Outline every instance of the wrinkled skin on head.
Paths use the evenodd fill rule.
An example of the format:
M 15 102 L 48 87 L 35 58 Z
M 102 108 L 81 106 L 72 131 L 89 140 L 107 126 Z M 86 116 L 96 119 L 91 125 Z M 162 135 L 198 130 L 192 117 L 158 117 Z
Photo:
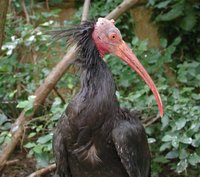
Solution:
M 101 56 L 102 57 L 107 53 L 112 53 L 119 57 L 120 58 L 136 71 L 149 87 L 153 93 L 157 102 L 161 117 L 163 116 L 163 105 L 158 91 L 153 81 L 147 72 L 134 54 L 128 46 L 123 40 L 120 32 L 118 28 L 116 28 L 114 24 L 114 20 L 110 20 L 103 18 L 99 18 L 95 25 L 93 34 L 92 35 L 94 41 Z

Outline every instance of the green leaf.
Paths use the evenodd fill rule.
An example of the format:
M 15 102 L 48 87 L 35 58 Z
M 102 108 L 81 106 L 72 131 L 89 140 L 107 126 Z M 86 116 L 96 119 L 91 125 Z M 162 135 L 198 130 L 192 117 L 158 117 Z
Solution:
M 199 147 L 200 145 L 200 137 L 197 137 L 196 139 L 196 136 L 194 140 L 193 138 L 192 145 L 194 147 Z
M 36 146 L 36 144 L 31 142 L 29 142 L 23 146 L 26 148 L 32 148 Z
M 168 43 L 167 39 L 161 38 L 160 41 L 160 45 L 164 48 L 166 48 Z
M 159 14 L 155 20 L 158 22 L 161 21 L 170 21 L 177 18 L 178 17 L 182 15 L 183 15 L 184 5 L 182 3 L 178 3 L 174 5 L 171 10 L 166 13 L 160 15 Z
M 32 113 L 34 101 L 36 97 L 35 95 L 32 95 L 28 97 L 28 100 L 19 102 L 17 106 L 17 108 L 23 108 L 25 112 L 25 113 L 30 115 Z
M 162 144 L 160 148 L 160 150 L 161 152 L 167 150 L 165 149 L 170 149 L 171 147 L 171 143 L 167 142 L 167 143 Z
M 36 134 L 36 132 L 31 132 L 28 136 L 28 138 L 31 138 L 35 136 Z
M 166 115 L 164 115 L 161 120 L 162 124 L 162 130 L 169 125 L 169 117 Z
M 166 142 L 171 141 L 173 140 L 173 136 L 169 135 L 165 135 L 162 139 L 162 141 Z
M 186 149 L 182 148 L 183 149 L 179 150 L 179 159 L 186 159 L 188 157 L 188 153 L 187 153 Z
M 189 14 L 183 18 L 180 25 L 181 28 L 186 31 L 192 31 L 192 30 L 196 24 L 197 20 L 196 19 L 196 15 L 194 14 Z
M 44 144 L 50 141 L 51 139 L 52 141 L 52 134 L 48 134 L 44 136 L 43 136 L 39 138 L 38 137 L 37 143 Z
M 42 146 L 37 144 L 38 145 L 34 146 L 33 150 L 35 154 L 36 153 L 41 154 L 42 153 L 42 149 L 43 147 Z
M 176 150 L 179 146 L 179 140 L 176 135 L 174 138 L 173 136 L 172 145 L 172 146 L 176 148 Z
M 150 144 L 156 142 L 156 139 L 154 138 L 148 138 L 148 143 Z
M 153 160 L 153 161 L 165 164 L 166 163 L 169 161 L 170 160 L 168 160 L 163 156 L 157 156 L 159 157 L 155 157 Z
M 187 122 L 185 118 L 182 118 L 180 119 L 175 122 L 177 129 L 177 130 L 181 130 L 185 125 L 186 123 Z
M 49 158 L 48 154 L 46 153 L 38 153 L 40 154 L 36 154 L 37 166 L 37 168 L 46 167 L 48 166 Z
M 187 3 L 185 7 L 185 14 L 184 19 L 183 17 L 180 23 L 180 26 L 183 30 L 188 31 L 192 31 L 194 28 L 197 22 L 197 15 L 194 9 L 191 4 L 192 3 Z
M 184 136 L 180 138 L 180 142 L 181 142 L 185 144 L 191 144 L 192 142 L 192 138 Z
M 161 2 L 154 6 L 160 9 L 161 8 L 166 8 L 167 6 L 171 1 L 172 0 L 167 0 L 163 2 Z
M 182 171 L 186 170 L 187 166 L 188 168 L 188 163 L 186 159 L 182 160 L 177 164 L 176 172 L 177 171 L 179 173 L 184 172 Z
M 177 46 L 181 41 L 181 37 L 179 36 L 177 37 L 176 37 L 172 44 L 172 46 Z
M 194 154 L 190 154 L 188 161 L 190 164 L 194 166 L 198 164 L 196 163 L 200 163 L 200 156 L 198 155 L 196 154 L 198 153 L 192 153 Z
M 178 157 L 178 155 L 179 155 L 177 150 L 173 150 L 175 151 L 171 151 L 166 154 L 166 158 L 169 159 L 174 159 Z

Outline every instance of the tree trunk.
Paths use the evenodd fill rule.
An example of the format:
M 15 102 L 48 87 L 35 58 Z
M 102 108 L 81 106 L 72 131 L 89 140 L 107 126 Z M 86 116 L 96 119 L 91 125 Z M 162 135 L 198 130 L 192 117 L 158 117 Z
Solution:
M 4 29 L 6 20 L 6 16 L 9 2 L 8 0 L 0 0 L 0 51 L 3 43 L 4 31 Z

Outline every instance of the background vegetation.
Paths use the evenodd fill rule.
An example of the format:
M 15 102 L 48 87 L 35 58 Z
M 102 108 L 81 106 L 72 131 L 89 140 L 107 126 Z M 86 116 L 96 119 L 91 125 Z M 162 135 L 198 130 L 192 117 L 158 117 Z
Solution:
M 155 122 L 146 128 L 152 154 L 152 177 L 162 176 L 171 177 L 181 176 L 196 177 L 200 176 L 200 12 L 200 5 L 199 1 L 175 0 L 150 0 L 142 4 L 146 8 L 151 8 L 153 12 L 151 19 L 159 28 L 160 46 L 157 48 L 148 48 L 148 40 L 141 41 L 134 34 L 133 28 L 136 24 L 129 11 L 123 15 L 116 21 L 116 25 L 121 31 L 125 40 L 131 47 L 154 80 L 158 88 L 165 106 L 165 114 L 163 118 Z M 5 26 L 5 36 L 0 59 L 0 144 L 2 145 L 10 140 L 11 135 L 9 132 L 12 124 L 18 116 L 22 109 L 25 109 L 27 115 L 31 113 L 34 100 L 34 96 L 30 96 L 43 81 L 54 66 L 66 52 L 66 48 L 65 41 L 54 42 L 47 32 L 59 26 L 57 18 L 61 10 L 50 7 L 63 2 L 60 0 L 49 0 L 49 11 L 42 11 L 45 5 L 45 1 L 25 1 L 28 17 L 25 13 L 20 0 L 13 0 L 10 5 Z M 45 167 L 49 164 L 54 162 L 52 154 L 52 138 L 53 130 L 61 114 L 64 110 L 68 102 L 79 89 L 79 75 L 76 67 L 70 66 L 66 74 L 59 82 L 45 102 L 33 117 L 26 125 L 26 135 L 23 140 L 21 148 L 27 150 L 27 157 L 35 157 L 37 168 Z M 144 120 L 156 117 L 157 111 L 157 107 L 153 95 L 137 75 L 128 67 L 113 56 L 107 55 L 105 58 L 114 76 L 116 84 L 118 88 L 117 95 L 120 101 L 121 106 L 140 111 Z M 96 19 L 100 16 L 105 16 L 121 2 L 121 0 L 105 0 L 101 1 L 95 0 L 91 3 L 89 18 L 91 20 Z M 79 23 L 81 18 L 82 6 L 82 2 L 78 1 L 75 3 L 77 10 L 72 20 L 64 22 L 63 26 L 67 27 L 72 23 Z

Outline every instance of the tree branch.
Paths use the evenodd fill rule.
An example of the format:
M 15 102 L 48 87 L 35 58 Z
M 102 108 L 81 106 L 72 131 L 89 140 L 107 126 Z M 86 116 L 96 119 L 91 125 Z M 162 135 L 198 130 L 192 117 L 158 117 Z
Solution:
M 54 91 L 61 100 L 64 105 L 66 103 L 65 100 L 62 95 L 61 95 L 56 87 L 53 87 L 53 89 Z
M 138 0 L 124 0 L 120 5 L 116 7 L 113 11 L 106 16 L 107 19 L 113 19 L 115 20 L 122 14 L 138 2 Z
M 34 104 L 34 109 L 33 113 L 35 113 L 39 107 L 44 101 L 45 99 L 66 71 L 69 64 L 75 59 L 76 53 L 76 46 L 73 46 L 63 58 L 54 68 L 44 81 L 44 83 L 36 90 L 34 95 L 36 96 Z M 0 157 L 0 172 L 2 171 L 4 166 L 5 166 L 5 163 L 19 142 L 22 135 L 23 135 L 24 125 L 31 117 L 25 117 L 24 111 L 23 110 L 12 127 L 10 131 L 12 135 L 11 140 L 8 144 L 5 144 Z M 132 0 L 125 0 L 125 2 L 122 2 L 119 6 L 120 8 L 116 8 L 116 9 L 106 16 L 106 18 L 111 19 L 115 19 L 129 8 L 137 2 L 135 0 L 134 3 L 131 3 Z M 123 7 L 123 10 L 120 9 Z M 88 8 L 84 8 L 82 9 L 86 9 Z M 126 4 L 128 3 L 129 5 Z
M 2 43 L 3 45 L 4 31 L 6 19 L 6 16 L 8 8 L 9 1 L 7 0 L 0 0 L 0 50 L 1 52 Z
M 82 22 L 87 20 L 87 17 L 89 12 L 90 0 L 85 0 L 84 3 L 83 10 L 81 22 L 82 20 Z
M 24 0 L 21 0 L 21 4 L 26 18 L 26 22 L 29 23 L 30 23 L 30 18 L 26 7 L 25 2 Z
M 36 177 L 47 174 L 51 172 L 55 171 L 56 167 L 56 164 L 52 164 L 48 166 L 37 171 L 36 171 L 28 176 L 29 177 Z
M 15 160 L 11 160 L 7 161 L 5 165 L 8 166 L 13 165 L 19 162 L 21 160 L 17 159 L 13 159 Z
M 155 122 L 162 117 L 159 116 L 161 115 L 157 115 L 157 116 L 153 118 L 147 119 L 147 121 L 145 121 L 144 120 L 143 125 L 145 128 L 149 126 Z

